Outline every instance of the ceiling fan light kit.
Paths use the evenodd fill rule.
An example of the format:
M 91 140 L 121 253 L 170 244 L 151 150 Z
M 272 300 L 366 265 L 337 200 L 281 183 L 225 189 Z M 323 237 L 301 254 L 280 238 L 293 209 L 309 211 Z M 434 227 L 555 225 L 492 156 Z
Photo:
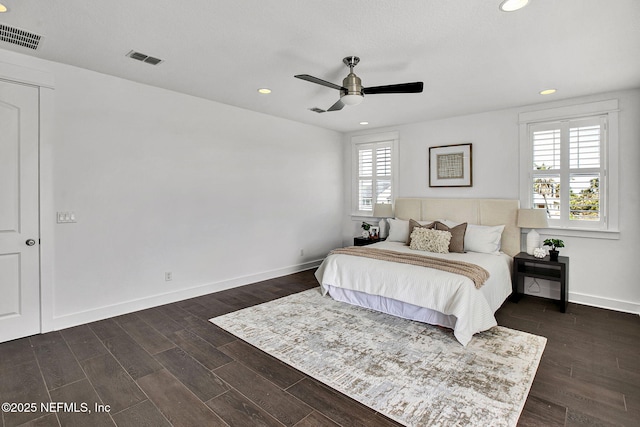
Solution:
M 403 93 L 421 93 L 423 90 L 423 82 L 418 82 L 369 87 L 363 87 L 360 79 L 353 71 L 354 67 L 359 63 L 360 58 L 356 56 L 349 56 L 342 59 L 344 64 L 348 66 L 350 70 L 349 74 L 343 79 L 342 86 L 337 85 L 307 74 L 294 75 L 294 77 L 341 91 L 340 92 L 340 99 L 328 109 L 325 111 L 335 111 L 340 110 L 346 105 L 356 105 L 361 103 L 365 95 L 392 93 L 398 94 Z
M 343 96 L 342 96 L 340 100 L 343 104 L 348 105 L 357 105 L 361 103 L 363 99 L 363 95 L 348 94 Z

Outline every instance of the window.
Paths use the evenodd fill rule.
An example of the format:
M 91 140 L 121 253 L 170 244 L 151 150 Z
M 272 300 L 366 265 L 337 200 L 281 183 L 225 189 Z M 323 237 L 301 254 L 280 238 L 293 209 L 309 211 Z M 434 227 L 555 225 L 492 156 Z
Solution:
M 532 143 L 532 188 L 531 194 L 533 207 L 547 210 L 549 220 L 556 225 L 573 226 L 602 228 L 605 216 L 603 209 L 605 205 L 604 194 L 600 192 L 600 188 L 606 188 L 604 164 L 601 160 L 607 127 L 606 116 L 531 125 L 530 136 Z
M 377 203 L 393 203 L 395 192 L 396 158 L 397 132 L 378 135 L 357 136 L 352 138 L 354 164 L 353 165 L 353 190 L 352 213 L 356 215 L 371 216 L 373 212 L 373 206 Z
M 614 107 L 606 102 L 580 105 L 577 109 L 585 113 L 592 111 L 597 114 L 576 116 L 546 120 L 534 120 L 550 118 L 555 110 L 545 110 L 528 123 L 521 123 L 526 133 L 526 165 L 522 164 L 527 176 L 523 175 L 524 184 L 522 206 L 546 210 L 550 227 L 555 228 L 594 230 L 607 230 L 617 225 L 617 210 L 610 200 L 618 200 L 611 194 L 616 187 L 617 174 L 613 176 L 613 184 L 609 173 L 608 154 L 612 149 L 610 142 L 612 117 L 617 120 L 617 113 L 613 111 L 593 111 L 605 106 Z M 567 113 L 572 107 L 566 107 L 557 112 Z M 524 113 L 520 117 L 532 115 L 537 113 Z M 615 213 L 616 218 L 611 219 L 611 212 Z M 614 105 L 617 111 L 617 100 Z

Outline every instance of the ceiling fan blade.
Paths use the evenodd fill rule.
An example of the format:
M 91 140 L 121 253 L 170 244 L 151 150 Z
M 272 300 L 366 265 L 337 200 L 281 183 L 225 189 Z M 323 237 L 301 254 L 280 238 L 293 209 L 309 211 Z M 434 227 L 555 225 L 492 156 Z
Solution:
M 312 76 L 306 74 L 303 74 L 299 75 L 295 75 L 294 77 L 314 83 L 322 85 L 331 88 L 339 90 L 343 90 L 345 91 L 347 90 L 343 87 L 332 83 Z
M 327 111 L 335 111 L 340 110 L 346 105 L 339 99 L 336 103 L 331 106 Z
M 362 88 L 363 93 L 367 95 L 378 94 L 419 93 L 423 92 L 423 82 L 414 82 L 410 83 L 406 83 L 389 85 L 370 87 Z

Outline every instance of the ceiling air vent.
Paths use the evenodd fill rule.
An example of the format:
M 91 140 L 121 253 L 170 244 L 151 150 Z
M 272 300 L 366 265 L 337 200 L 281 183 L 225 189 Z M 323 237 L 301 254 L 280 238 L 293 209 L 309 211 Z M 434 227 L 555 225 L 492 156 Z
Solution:
M 125 55 L 133 59 L 153 65 L 157 65 L 162 62 L 164 61 L 161 59 L 149 56 L 142 53 L 138 52 L 132 50 L 128 53 Z
M 17 28 L 8 26 L 0 23 L 0 40 L 9 43 L 35 50 L 37 49 L 42 38 L 42 36 L 34 33 Z

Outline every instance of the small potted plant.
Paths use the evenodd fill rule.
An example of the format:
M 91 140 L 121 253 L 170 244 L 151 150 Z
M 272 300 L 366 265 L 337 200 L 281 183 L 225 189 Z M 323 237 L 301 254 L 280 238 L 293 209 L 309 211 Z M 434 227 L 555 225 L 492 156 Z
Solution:
M 362 222 L 361 229 L 362 227 L 363 231 L 362 234 L 363 238 L 371 238 L 370 233 L 369 231 L 371 227 L 371 224 L 369 224 L 366 222 Z
M 551 249 L 549 250 L 550 260 L 553 261 L 558 261 L 559 252 L 557 248 L 565 247 L 563 240 L 559 239 L 547 239 L 543 242 L 545 246 L 550 246 Z

